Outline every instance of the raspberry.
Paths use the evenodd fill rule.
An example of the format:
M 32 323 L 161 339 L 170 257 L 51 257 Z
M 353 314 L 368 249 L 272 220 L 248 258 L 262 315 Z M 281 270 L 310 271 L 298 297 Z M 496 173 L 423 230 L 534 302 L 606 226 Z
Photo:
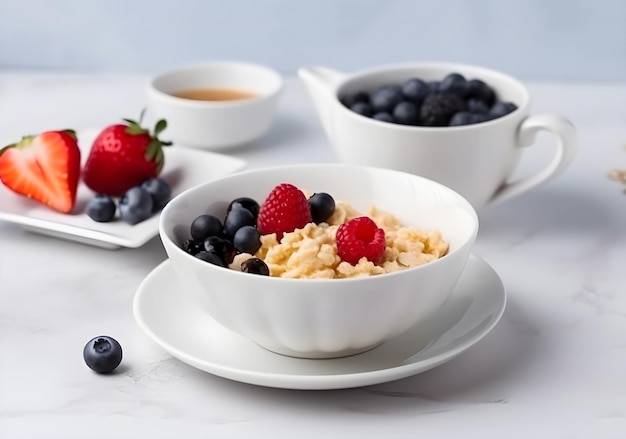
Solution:
M 336 237 L 339 258 L 355 266 L 362 257 L 364 257 L 375 263 L 380 259 L 384 252 L 386 247 L 386 243 L 384 230 L 377 227 L 373 220 L 367 217 L 358 217 L 352 219 L 338 227 Z
M 427 96 L 423 102 L 420 111 L 420 124 L 426 126 L 444 126 L 448 125 L 450 119 L 454 113 L 467 110 L 465 101 L 455 94 L 447 93 L 435 93 Z
M 287 183 L 283 183 L 275 186 L 260 207 L 257 222 L 257 228 L 261 234 L 267 234 L 276 233 L 279 242 L 285 233 L 291 232 L 298 228 L 302 228 L 308 223 L 312 222 L 311 214 L 308 202 L 304 194 L 296 187 Z

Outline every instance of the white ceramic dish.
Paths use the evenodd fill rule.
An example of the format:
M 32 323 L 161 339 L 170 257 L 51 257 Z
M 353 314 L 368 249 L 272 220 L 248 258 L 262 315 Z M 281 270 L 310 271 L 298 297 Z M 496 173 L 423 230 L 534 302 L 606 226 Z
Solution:
M 367 352 L 352 356 L 334 359 L 300 359 L 272 353 L 250 340 L 223 327 L 198 308 L 180 287 L 170 262 L 166 261 L 152 271 L 140 285 L 134 299 L 134 315 L 139 326 L 157 343 L 176 358 L 196 368 L 224 378 L 251 384 L 278 388 L 316 390 L 348 388 L 372 385 L 408 377 L 425 371 L 452 359 L 475 344 L 493 329 L 503 313 L 506 302 L 506 295 L 500 278 L 486 262 L 472 254 L 458 283 L 446 304 L 430 317 L 403 334 Z
M 142 223 L 132 226 L 120 221 L 105 223 L 98 223 L 90 219 L 84 212 L 86 204 L 93 194 L 84 184 L 79 183 L 76 206 L 73 214 L 61 214 L 28 199 L 17 195 L 0 183 L 0 220 L 15 223 L 30 231 L 104 248 L 139 247 L 158 234 L 159 215 L 155 215 Z M 219 154 L 174 146 L 164 148 L 166 160 L 162 175 L 172 186 L 174 196 L 193 186 L 237 171 L 246 166 L 243 160 Z M 77 133 L 82 154 L 81 161 L 84 163 L 98 131 L 92 130 Z M 13 139 L 2 144 L 3 146 L 19 139 Z
M 478 228 L 478 219 L 471 205 L 457 193 L 435 182 L 413 175 L 391 170 L 340 164 L 313 163 L 279 166 L 236 173 L 195 187 L 172 199 L 162 212 L 160 222 L 160 238 L 182 285 L 188 285 L 198 303 L 217 321 L 228 328 L 275 352 L 301 358 L 327 358 L 344 356 L 366 351 L 386 340 L 398 335 L 437 310 L 447 299 L 462 272 L 475 240 Z M 359 276 L 342 279 L 294 279 L 269 276 L 254 276 L 208 263 L 182 250 L 182 242 L 190 237 L 189 226 L 198 215 L 208 213 L 224 219 L 229 201 L 244 195 L 262 201 L 274 187 L 282 182 L 289 182 L 297 187 L 330 194 L 337 200 L 347 201 L 360 212 L 366 212 L 372 206 L 394 215 L 400 223 L 426 232 L 438 230 L 448 246 L 448 251 L 443 257 L 413 268 L 375 276 Z

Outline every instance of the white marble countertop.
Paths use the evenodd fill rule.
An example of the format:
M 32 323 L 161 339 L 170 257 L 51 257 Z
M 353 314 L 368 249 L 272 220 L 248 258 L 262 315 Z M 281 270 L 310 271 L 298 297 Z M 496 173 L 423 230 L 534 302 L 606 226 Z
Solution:
M 620 184 L 607 178 L 608 171 L 626 166 L 626 84 L 616 85 L 530 83 L 535 112 L 557 112 L 568 116 L 579 129 L 581 149 L 572 166 L 563 174 L 543 186 L 506 203 L 488 208 L 481 214 L 481 230 L 474 250 L 495 268 L 507 289 L 509 303 L 501 321 L 485 339 L 449 363 L 410 378 L 364 388 L 327 391 L 295 391 L 259 387 L 226 380 L 195 369 L 169 356 L 139 329 L 133 318 L 131 303 L 138 284 L 166 256 L 157 237 L 140 249 L 105 250 L 25 232 L 16 225 L 0 223 L 0 438 L 105 437 L 279 437 L 578 438 L 626 438 L 626 197 Z M 144 105 L 144 77 L 0 72 L 0 138 L 9 140 L 46 129 L 103 127 L 124 117 L 135 117 Z M 288 84 L 274 128 L 260 143 L 233 154 L 248 161 L 249 168 L 282 163 L 335 160 L 301 84 L 292 78 Z M 124 346 L 124 360 L 119 372 L 109 376 L 94 375 L 82 361 L 82 347 L 91 337 L 103 334 L 115 336 Z M 550 138 L 539 138 L 546 147 L 530 149 L 520 173 L 542 161 Z

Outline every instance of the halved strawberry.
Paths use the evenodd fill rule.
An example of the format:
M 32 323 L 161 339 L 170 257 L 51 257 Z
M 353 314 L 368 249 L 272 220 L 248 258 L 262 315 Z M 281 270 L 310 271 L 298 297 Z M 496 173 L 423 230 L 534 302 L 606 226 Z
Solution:
M 0 150 L 0 180 L 10 189 L 20 195 L 28 197 L 62 213 L 68 213 L 72 211 L 76 200 L 76 194 L 80 173 L 80 152 L 74 131 L 70 130 L 62 131 L 48 131 L 34 136 L 24 136 L 20 142 L 5 147 Z

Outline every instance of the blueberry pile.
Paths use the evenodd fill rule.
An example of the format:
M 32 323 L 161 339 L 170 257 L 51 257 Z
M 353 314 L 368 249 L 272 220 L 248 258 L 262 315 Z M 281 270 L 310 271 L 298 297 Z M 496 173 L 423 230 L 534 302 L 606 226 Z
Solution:
M 97 222 L 112 222 L 116 217 L 116 212 L 119 207 L 119 217 L 125 222 L 132 225 L 139 223 L 147 219 L 157 212 L 161 210 L 169 200 L 171 196 L 171 186 L 164 179 L 156 177 L 146 180 L 141 185 L 130 188 L 120 199 L 118 204 L 113 197 L 102 194 L 97 194 L 87 203 L 86 213 L 91 219 Z
M 261 235 L 256 226 L 260 207 L 257 201 L 248 197 L 240 197 L 231 201 L 228 206 L 223 221 L 211 214 L 201 214 L 193 220 L 189 228 L 190 238 L 183 241 L 181 248 L 188 253 L 209 263 L 222 267 L 228 267 L 233 261 L 236 254 L 245 253 L 253 255 L 261 248 Z M 328 219 L 333 213 L 335 209 L 335 202 L 331 195 L 319 192 L 312 195 L 308 201 L 314 223 L 319 223 Z M 270 276 L 269 266 L 263 261 L 255 256 L 243 262 L 241 266 L 241 272 Z
M 412 78 L 400 85 L 386 85 L 370 92 L 360 91 L 352 95 L 344 96 L 340 99 L 346 107 L 359 114 L 376 120 L 391 123 L 406 125 L 434 127 L 470 125 L 495 119 L 506 115 L 517 109 L 516 104 L 498 100 L 495 91 L 480 79 L 467 79 L 459 73 L 451 73 L 442 80 L 428 82 L 418 78 Z

